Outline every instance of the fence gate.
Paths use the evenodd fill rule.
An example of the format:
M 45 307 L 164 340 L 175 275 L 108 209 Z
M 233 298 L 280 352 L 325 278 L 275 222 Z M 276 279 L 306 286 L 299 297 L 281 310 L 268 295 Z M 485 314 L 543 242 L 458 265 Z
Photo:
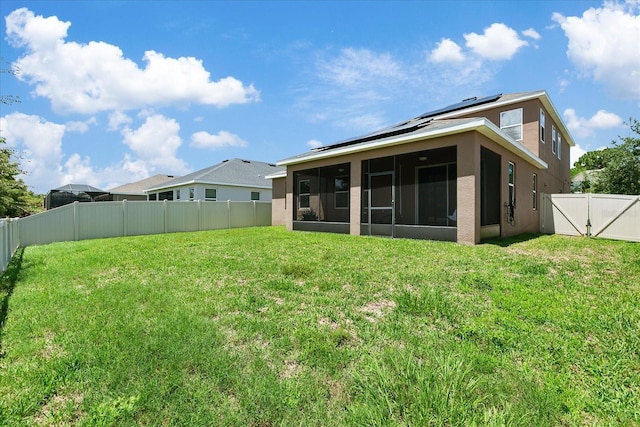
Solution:
M 540 232 L 548 234 L 560 234 L 593 237 L 599 237 L 640 242 L 640 196 L 597 194 L 542 194 L 541 201 L 540 224 Z

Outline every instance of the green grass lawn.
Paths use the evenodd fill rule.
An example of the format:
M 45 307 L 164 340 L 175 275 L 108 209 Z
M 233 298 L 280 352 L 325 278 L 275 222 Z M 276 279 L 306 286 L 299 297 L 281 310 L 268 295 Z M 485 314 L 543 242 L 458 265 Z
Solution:
M 471 247 L 450 243 L 295 232 L 269 227 L 68 242 L 32 247 L 19 252 L 0 282 L 0 425 L 173 426 L 468 426 L 472 425 L 573 426 L 640 425 L 640 244 L 557 236 L 528 236 Z

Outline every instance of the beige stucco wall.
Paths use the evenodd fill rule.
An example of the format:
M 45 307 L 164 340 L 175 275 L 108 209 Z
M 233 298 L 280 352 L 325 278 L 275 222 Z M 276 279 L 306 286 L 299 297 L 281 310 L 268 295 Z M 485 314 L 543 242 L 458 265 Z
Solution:
M 499 127 L 500 123 L 500 112 L 523 107 L 523 138 L 520 142 L 549 166 L 547 170 L 540 171 L 538 179 L 539 190 L 548 193 L 570 193 L 570 147 L 567 142 L 567 136 L 560 131 L 560 125 L 552 118 L 552 113 L 545 108 L 539 99 L 532 99 L 521 103 L 504 106 L 462 116 L 460 117 L 476 117 L 481 116 L 485 117 Z M 557 153 L 553 153 L 551 139 L 553 125 L 562 137 L 561 155 L 559 160 Z M 541 143 L 539 125 L 541 108 L 545 113 L 545 142 Z
M 286 206 L 286 179 L 284 178 L 278 178 L 272 179 L 272 225 L 277 226 L 281 226 L 286 224 L 285 218 Z

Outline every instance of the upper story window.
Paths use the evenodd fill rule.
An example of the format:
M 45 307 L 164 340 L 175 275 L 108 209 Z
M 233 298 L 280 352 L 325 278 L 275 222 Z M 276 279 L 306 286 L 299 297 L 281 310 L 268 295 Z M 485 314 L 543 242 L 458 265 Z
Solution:
M 211 200 L 215 201 L 217 197 L 217 190 L 212 188 L 206 188 L 205 191 L 205 200 Z
M 540 109 L 540 122 L 539 120 L 540 126 L 540 141 L 545 144 L 545 131 L 546 127 L 545 120 L 546 116 L 544 110 Z
M 555 125 L 552 125 L 552 153 L 554 153 L 554 155 L 557 151 L 557 134 L 556 130 Z
M 561 155 L 562 139 L 560 132 L 558 132 L 557 137 L 557 155 L 558 159 L 561 159 Z
M 517 141 L 522 140 L 523 130 L 523 109 L 521 108 L 512 110 L 506 111 L 500 113 L 500 128 L 506 133 L 510 136 Z

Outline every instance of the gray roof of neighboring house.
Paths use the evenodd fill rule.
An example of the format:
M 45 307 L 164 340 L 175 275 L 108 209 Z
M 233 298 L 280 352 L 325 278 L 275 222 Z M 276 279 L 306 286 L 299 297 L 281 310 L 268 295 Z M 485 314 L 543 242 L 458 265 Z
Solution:
M 157 174 L 157 175 L 152 176 L 145 179 L 115 187 L 109 190 L 110 193 L 115 194 L 136 194 L 145 195 L 144 190 L 150 187 L 156 186 L 179 177 L 172 175 Z
M 508 94 L 499 94 L 481 98 L 473 97 L 440 109 L 434 110 L 403 122 L 382 129 L 362 136 L 345 140 L 331 145 L 319 147 L 307 152 L 281 160 L 277 164 L 284 165 L 356 151 L 364 151 L 378 145 L 393 144 L 399 144 L 422 137 L 431 137 L 468 130 L 479 124 L 493 129 L 485 129 L 486 132 L 493 133 L 497 132 L 503 137 L 509 138 L 510 143 L 505 147 L 527 158 L 531 163 L 547 168 L 546 164 L 522 145 L 513 140 L 482 117 L 482 110 L 538 98 L 556 119 L 567 137 L 565 140 L 571 145 L 575 145 L 569 133 L 545 91 L 534 91 Z M 466 118 L 455 118 L 461 115 L 467 115 L 479 111 L 478 117 Z
M 260 188 L 271 188 L 272 182 L 265 176 L 284 170 L 283 168 L 271 163 L 233 158 L 209 167 L 146 189 L 147 192 L 190 184 L 205 184 L 238 186 Z
M 68 184 L 49 191 L 64 191 L 74 193 L 82 193 L 80 192 L 89 193 L 109 193 L 105 191 L 88 185 L 78 184 Z

